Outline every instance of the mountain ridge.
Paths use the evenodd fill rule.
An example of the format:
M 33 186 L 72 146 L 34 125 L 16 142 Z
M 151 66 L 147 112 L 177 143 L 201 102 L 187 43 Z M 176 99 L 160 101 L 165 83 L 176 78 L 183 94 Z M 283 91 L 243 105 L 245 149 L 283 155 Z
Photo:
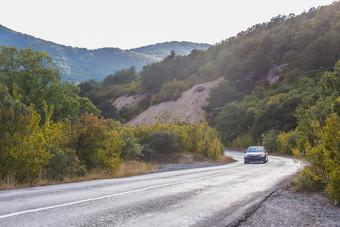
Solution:
M 143 66 L 162 60 L 165 57 L 173 50 L 180 55 L 187 55 L 194 49 L 207 49 L 212 45 L 206 44 L 174 41 L 170 42 L 161 43 L 125 50 L 115 47 L 107 47 L 95 49 L 90 49 L 77 47 L 73 47 L 55 43 L 51 41 L 47 41 L 33 36 L 15 31 L 0 24 L 0 45 L 12 46 L 18 49 L 33 47 L 34 50 L 44 51 L 51 55 L 54 61 L 60 70 L 62 78 L 62 80 L 69 80 L 77 82 L 85 81 L 91 79 L 101 80 L 110 74 L 114 73 L 115 71 L 135 66 L 137 70 L 141 70 Z

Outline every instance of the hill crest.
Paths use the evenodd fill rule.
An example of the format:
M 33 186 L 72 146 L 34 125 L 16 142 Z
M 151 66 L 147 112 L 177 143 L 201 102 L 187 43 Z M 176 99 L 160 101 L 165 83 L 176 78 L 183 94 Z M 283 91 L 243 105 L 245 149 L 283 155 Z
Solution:
M 96 49 L 91 49 L 67 46 L 48 41 L 12 30 L 0 24 L 0 45 L 12 46 L 18 49 L 27 48 L 32 46 L 34 50 L 45 51 L 51 56 L 61 72 L 62 80 L 69 80 L 77 82 L 85 81 L 91 79 L 101 80 L 118 70 L 125 69 L 135 65 L 137 70 L 141 70 L 144 65 L 150 64 L 161 60 L 168 55 L 173 50 L 179 55 L 187 55 L 194 49 L 204 50 L 209 48 L 210 44 L 203 44 L 187 42 L 177 42 L 177 41 L 162 43 L 126 50 L 108 47 Z

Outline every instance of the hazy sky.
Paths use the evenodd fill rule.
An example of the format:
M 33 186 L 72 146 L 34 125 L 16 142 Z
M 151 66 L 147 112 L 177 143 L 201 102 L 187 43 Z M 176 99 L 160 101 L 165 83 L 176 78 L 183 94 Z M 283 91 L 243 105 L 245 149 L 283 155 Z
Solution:
M 188 41 L 214 44 L 238 33 L 257 23 L 268 22 L 271 18 L 280 14 L 287 14 L 292 13 L 299 14 L 311 8 L 332 3 L 335 0 L 0 0 L 0 24 L 17 31 L 61 44 L 77 47 L 85 47 L 91 49 L 105 47 L 116 47 L 127 49 L 161 42 L 170 41 Z

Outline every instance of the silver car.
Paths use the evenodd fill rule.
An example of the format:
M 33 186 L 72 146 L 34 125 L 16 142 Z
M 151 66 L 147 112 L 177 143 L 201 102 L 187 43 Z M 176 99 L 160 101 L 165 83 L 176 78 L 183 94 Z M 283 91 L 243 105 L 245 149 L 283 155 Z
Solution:
M 260 161 L 264 163 L 268 162 L 268 153 L 263 146 L 250 146 L 245 153 L 244 158 L 244 162 L 245 164 L 251 162 L 256 162 Z

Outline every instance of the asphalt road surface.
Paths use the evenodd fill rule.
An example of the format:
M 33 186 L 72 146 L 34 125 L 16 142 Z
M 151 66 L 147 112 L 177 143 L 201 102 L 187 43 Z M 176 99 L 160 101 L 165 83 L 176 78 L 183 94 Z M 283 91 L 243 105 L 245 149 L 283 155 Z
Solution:
M 291 159 L 277 156 L 269 156 L 269 162 L 265 164 L 243 164 L 243 153 L 239 152 L 227 151 L 226 154 L 239 161 L 235 163 L 203 168 L 197 168 L 148 174 L 126 178 L 101 180 L 65 184 L 21 189 L 0 191 L 0 226 L 159 226 L 225 226 L 235 222 L 252 206 L 268 196 L 279 182 L 298 171 L 300 166 Z

